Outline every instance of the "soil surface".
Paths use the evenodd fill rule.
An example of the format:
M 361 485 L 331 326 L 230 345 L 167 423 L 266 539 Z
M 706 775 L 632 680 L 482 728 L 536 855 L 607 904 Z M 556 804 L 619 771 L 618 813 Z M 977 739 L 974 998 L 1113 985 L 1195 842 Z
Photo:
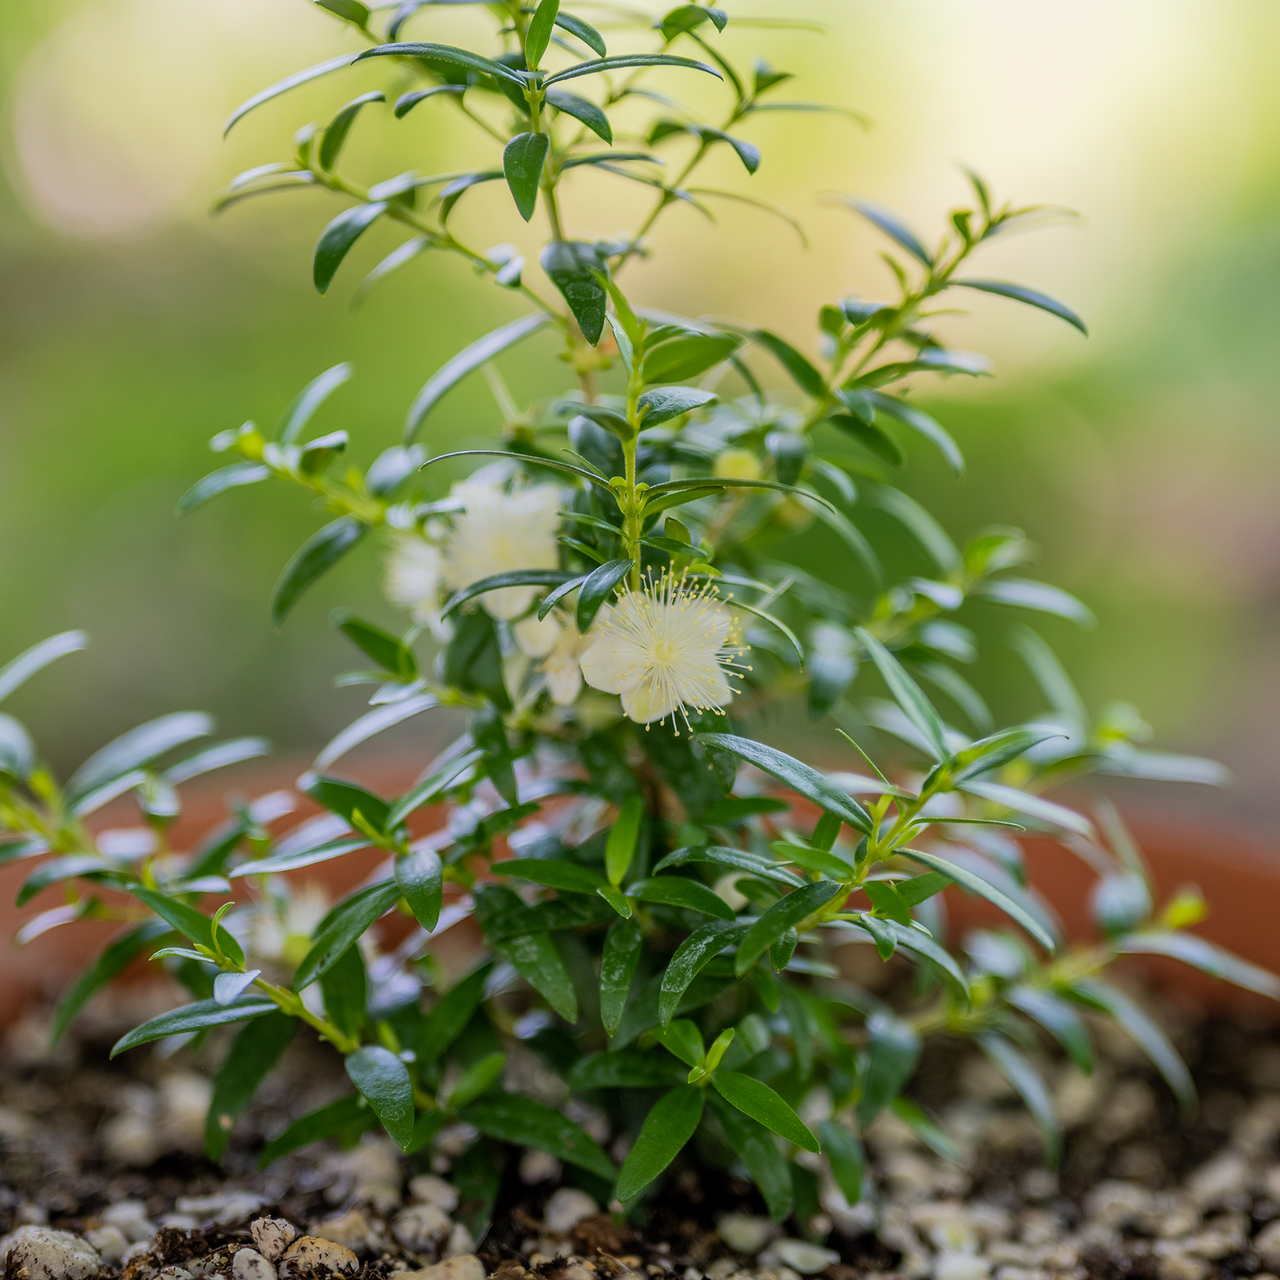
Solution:
M 525 1280 L 607 1280 L 625 1273 L 655 1280 L 797 1280 L 808 1274 L 839 1280 L 894 1274 L 917 1280 L 1035 1280 L 1054 1275 L 1080 1280 L 1211 1280 L 1280 1272 L 1280 1028 L 1211 1018 L 1157 1001 L 1155 1011 L 1192 1068 L 1202 1101 L 1195 1117 L 1181 1118 L 1167 1089 L 1124 1033 L 1096 1024 L 1101 1061 L 1091 1078 L 1047 1056 L 1041 1062 L 1067 1129 L 1064 1159 L 1057 1173 L 1045 1168 L 1035 1123 L 994 1069 L 965 1042 L 930 1044 L 910 1094 L 958 1144 L 960 1159 L 942 1160 L 890 1115 L 868 1134 L 869 1173 L 863 1202 L 847 1205 L 816 1156 L 810 1193 L 791 1221 L 775 1227 L 750 1183 L 685 1160 L 638 1222 L 627 1223 L 549 1156 L 492 1148 L 502 1175 L 494 1211 L 474 1197 L 460 1157 L 472 1135 L 446 1130 L 432 1152 L 406 1158 L 386 1139 L 367 1136 L 349 1151 L 318 1143 L 259 1172 L 255 1153 L 294 1118 L 350 1090 L 328 1049 L 300 1036 L 239 1123 L 222 1167 L 202 1156 L 204 1117 L 220 1046 L 161 1045 L 109 1061 L 108 1048 L 123 1028 L 153 1013 L 135 994 L 94 1010 L 58 1050 L 48 1048 L 45 1016 L 31 1014 L 8 1032 L 0 1067 L 0 1257 L 13 1280 L 90 1276 L 30 1258 L 67 1240 L 22 1227 L 73 1233 L 96 1249 L 102 1278 L 177 1280 L 222 1274 L 246 1280 L 426 1273 L 421 1280 Z M 624 1148 L 600 1115 L 569 1101 L 548 1065 L 531 1050 L 511 1056 L 506 1086 L 560 1104 L 619 1157 Z M 286 1255 L 265 1242 L 263 1220 L 278 1219 L 279 1232 L 316 1239 Z

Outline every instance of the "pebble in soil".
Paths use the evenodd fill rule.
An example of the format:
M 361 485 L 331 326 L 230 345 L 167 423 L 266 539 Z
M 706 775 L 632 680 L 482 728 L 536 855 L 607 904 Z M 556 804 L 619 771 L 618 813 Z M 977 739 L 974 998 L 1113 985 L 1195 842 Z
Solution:
M 472 1188 L 451 1167 L 473 1136 L 461 1128 L 443 1133 L 430 1156 L 406 1160 L 387 1139 L 368 1135 L 348 1151 L 317 1146 L 258 1173 L 252 1153 L 293 1118 L 346 1091 L 339 1069 L 323 1049 L 300 1038 L 239 1125 L 224 1169 L 211 1165 L 198 1153 L 213 1056 L 105 1058 L 117 1027 L 98 1027 L 50 1056 L 38 1024 L 22 1024 L 11 1033 L 0 1071 L 0 1255 L 6 1280 L 390 1280 L 737 1280 L 870 1280 L 881 1275 L 921 1280 L 1215 1280 L 1280 1274 L 1280 1034 L 1273 1029 L 1191 1019 L 1175 1008 L 1164 1019 L 1196 1073 L 1203 1101 L 1195 1121 L 1181 1125 L 1167 1093 L 1126 1040 L 1098 1027 L 1102 1054 L 1092 1078 L 1047 1059 L 1043 1063 L 1067 1130 L 1066 1156 L 1057 1175 L 1040 1166 L 1035 1126 L 988 1063 L 953 1044 L 930 1047 L 911 1091 L 959 1143 L 963 1160 L 951 1165 L 929 1152 L 898 1121 L 886 1116 L 868 1133 L 868 1191 L 860 1205 L 847 1205 L 818 1158 L 808 1161 L 816 1197 L 804 1219 L 773 1224 L 747 1182 L 685 1164 L 648 1206 L 642 1230 L 615 1217 L 557 1161 L 538 1152 L 493 1154 L 507 1161 L 493 1224 L 485 1233 Z M 616 1156 L 621 1152 L 598 1112 L 575 1105 L 575 1113 Z M 550 1097 L 554 1082 L 547 1069 L 524 1064 L 530 1087 Z

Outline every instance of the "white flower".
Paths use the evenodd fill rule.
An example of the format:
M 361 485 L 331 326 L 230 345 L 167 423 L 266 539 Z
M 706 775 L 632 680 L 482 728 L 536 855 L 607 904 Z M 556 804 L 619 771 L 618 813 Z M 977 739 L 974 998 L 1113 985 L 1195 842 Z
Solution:
M 735 658 L 745 650 L 731 643 L 734 626 L 729 610 L 716 597 L 711 585 L 697 586 L 665 574 L 655 586 L 651 578 L 643 591 L 625 590 L 615 607 L 602 609 L 580 662 L 585 682 L 597 689 L 621 695 L 624 712 L 634 721 L 645 724 L 679 715 L 688 726 L 688 709 L 699 711 L 726 706 L 734 694 L 729 682 Z
M 444 571 L 448 585 L 456 591 L 493 575 L 516 570 L 557 568 L 558 562 L 556 535 L 560 505 L 559 490 L 553 484 L 513 489 L 509 494 L 496 486 L 475 482 L 461 482 L 452 491 L 466 507 L 455 519 L 453 532 L 445 548 Z M 494 617 L 511 621 L 527 611 L 538 587 L 509 587 L 480 596 L 480 603 Z
M 409 609 L 414 620 L 431 626 L 437 632 L 441 624 L 439 614 L 443 567 L 440 550 L 417 534 L 402 533 L 394 535 L 385 564 L 385 592 L 390 602 Z
M 534 614 L 515 623 L 511 629 L 522 651 L 532 657 L 542 659 L 542 669 L 553 703 L 564 706 L 571 705 L 576 699 L 582 687 L 582 675 L 579 662 L 580 655 L 590 641 L 579 633 L 572 620 L 554 612 L 540 622 Z

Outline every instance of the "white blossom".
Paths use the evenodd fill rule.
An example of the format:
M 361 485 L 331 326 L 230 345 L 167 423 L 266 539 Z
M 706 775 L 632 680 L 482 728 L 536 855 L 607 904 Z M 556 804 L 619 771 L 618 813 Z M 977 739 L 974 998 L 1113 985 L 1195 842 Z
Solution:
M 560 505 L 560 492 L 554 484 L 514 488 L 509 492 L 490 484 L 471 481 L 454 485 L 453 494 L 464 502 L 464 510 L 455 517 L 453 531 L 444 550 L 444 572 L 447 585 L 455 591 L 494 575 L 515 570 L 554 569 L 558 566 L 557 528 Z M 480 604 L 495 618 L 513 621 L 529 609 L 538 587 L 509 587 L 480 596 Z
M 571 619 L 554 612 L 541 621 L 532 615 L 513 624 L 512 631 L 521 650 L 531 657 L 542 659 L 542 671 L 553 702 L 558 705 L 572 705 L 583 686 L 579 657 L 591 640 L 580 634 Z
M 441 627 L 439 598 L 443 579 L 443 561 L 438 548 L 416 533 L 399 533 L 393 537 L 385 564 L 384 590 L 387 597 L 392 603 L 408 609 L 415 621 L 428 625 L 438 634 Z
M 688 712 L 723 708 L 734 696 L 730 678 L 743 678 L 731 670 L 743 649 L 733 643 L 735 626 L 728 608 L 717 598 L 711 585 L 699 585 L 666 574 L 655 584 L 651 578 L 641 591 L 625 590 L 615 606 L 602 608 L 580 661 L 583 677 L 593 688 L 621 695 L 624 713 L 639 724 L 680 717 L 689 725 Z

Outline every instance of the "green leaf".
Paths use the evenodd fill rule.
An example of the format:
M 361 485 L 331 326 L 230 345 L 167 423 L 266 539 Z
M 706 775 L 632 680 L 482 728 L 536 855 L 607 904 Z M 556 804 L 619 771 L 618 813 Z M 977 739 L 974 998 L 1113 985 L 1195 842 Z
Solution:
M 434 930 L 438 921 L 442 904 L 443 868 L 439 854 L 428 848 L 422 848 L 396 858 L 395 878 L 416 919 L 429 934 Z
M 444 395 L 470 372 L 479 368 L 495 356 L 547 324 L 551 318 L 546 312 L 539 312 L 511 321 L 472 343 L 450 360 L 422 386 L 408 413 L 404 436 L 406 444 L 412 442 L 426 417 Z
M 869 1043 L 863 1070 L 863 1090 L 857 1108 L 858 1126 L 864 1131 L 898 1094 L 914 1072 L 920 1053 L 920 1037 L 909 1024 L 887 1013 L 875 1013 L 868 1020 Z
M 456 623 L 453 637 L 446 648 L 444 656 L 444 682 L 462 690 L 483 693 L 497 708 L 510 710 L 510 698 L 504 685 L 501 648 L 493 618 L 482 609 L 469 613 L 463 613 Z
M 732 735 L 713 733 L 694 733 L 693 739 L 709 750 L 730 752 L 754 765 L 862 833 L 869 834 L 872 823 L 869 815 L 858 802 L 840 792 L 818 771 L 782 752 L 752 740 Z
M 663 387 L 646 392 L 639 397 L 638 408 L 643 414 L 641 421 L 642 427 L 651 427 L 670 420 L 714 402 L 718 399 L 714 393 L 694 388 L 674 387 Z
M 524 48 L 526 65 L 532 70 L 538 69 L 549 44 L 558 13 L 560 0 L 540 0 L 527 28 Z
M 1082 815 L 1072 810 L 1016 788 L 984 780 L 967 778 L 956 783 L 958 790 L 981 797 L 996 805 L 1074 833 L 1088 840 L 1095 839 L 1095 834 L 1092 823 Z
M 347 1056 L 345 1062 L 347 1073 L 393 1140 L 403 1149 L 409 1146 L 413 1137 L 414 1119 L 413 1085 L 406 1064 L 391 1051 L 381 1046 L 367 1046 Z
M 526 82 L 526 76 L 502 63 L 453 46 L 422 42 L 396 42 L 377 46 L 360 53 L 354 60 L 383 56 L 422 58 L 464 71 L 477 71 L 519 87 L 522 92 Z
M 909 907 L 898 895 L 894 887 L 890 883 L 868 881 L 862 887 L 871 901 L 877 914 L 909 928 L 911 924 L 911 917 Z
M 358 891 L 342 901 L 332 910 L 315 935 L 312 947 L 299 965 L 293 979 L 293 990 L 300 992 L 317 979 L 342 956 L 343 952 L 400 899 L 400 886 L 393 880 L 380 882 Z
M 1091 720 L 1083 701 L 1062 664 L 1048 644 L 1029 627 L 1019 624 L 1010 636 L 1010 645 L 1022 658 L 1052 709 L 1073 724 L 1086 730 Z
M 1062 1134 L 1048 1089 L 1039 1075 L 1019 1050 L 1006 1038 L 994 1032 L 987 1032 L 975 1036 L 978 1044 L 1022 1098 L 1039 1127 L 1047 1162 L 1054 1167 L 1060 1162 Z
M 740 339 L 731 335 L 690 334 L 663 343 L 646 352 L 642 366 L 642 379 L 646 384 L 655 383 L 680 382 L 695 377 L 728 358 L 740 344 Z
M 195 908 L 159 892 L 140 885 L 130 885 L 128 891 L 175 929 L 193 941 L 210 948 L 214 947 L 213 921 Z M 217 948 L 237 965 L 244 963 L 244 955 L 239 943 L 222 924 L 217 924 Z
M 317 5 L 344 20 L 353 24 L 362 30 L 367 31 L 370 18 L 370 9 L 360 0 L 313 0 Z
M 380 832 L 388 830 L 389 805 L 386 800 L 352 783 L 326 775 L 305 775 L 299 782 L 299 789 L 322 805 L 326 809 L 344 819 L 349 825 L 358 827 L 357 814 L 369 825 Z
M 393 830 L 401 824 L 408 815 L 424 805 L 435 802 L 454 781 L 479 761 L 485 755 L 482 750 L 476 749 L 468 752 L 447 763 L 418 783 L 392 806 L 387 816 L 387 828 Z
M 605 323 L 607 291 L 603 281 L 607 274 L 607 264 L 594 245 L 586 242 L 554 240 L 544 247 L 540 255 L 540 264 L 568 305 L 587 341 L 594 347 L 599 342 Z
M 618 559 L 606 562 L 588 574 L 578 590 L 576 605 L 576 622 L 579 632 L 585 635 L 589 630 L 601 607 L 635 564 L 632 559 Z
M 398 638 L 341 608 L 330 614 L 330 622 L 343 632 L 348 640 L 383 669 L 402 681 L 411 681 L 418 676 L 418 665 L 413 652 Z
M 463 1031 L 480 1005 L 485 985 L 492 968 L 492 962 L 486 962 L 458 982 L 445 993 L 422 1021 L 415 1046 L 418 1060 L 428 1063 L 438 1060 Z
M 365 1127 L 372 1122 L 373 1114 L 362 1096 L 351 1094 L 319 1108 L 290 1125 L 264 1148 L 259 1159 L 259 1168 L 264 1169 L 281 1157 L 310 1144 L 348 1132 L 358 1125 Z
M 80 805 L 94 792 L 136 770 L 151 764 L 162 755 L 197 738 L 208 736 L 213 730 L 213 720 L 203 713 L 181 712 L 163 716 L 128 731 L 103 747 L 79 768 L 66 785 L 63 798 L 75 817 L 83 813 Z M 0 688 L 4 674 L 0 673 Z
M 44 888 L 81 876 L 116 872 L 116 866 L 97 855 L 69 855 L 52 859 L 43 863 L 26 877 L 16 897 L 15 904 L 18 908 L 24 906 Z
M 637 843 L 641 822 L 646 812 L 643 797 L 638 794 L 632 794 L 625 799 L 608 836 L 605 854 L 606 875 L 610 883 L 615 887 L 621 884 L 631 863 Z
M 851 880 L 855 874 L 852 866 L 838 855 L 790 840 L 778 840 L 771 843 L 770 848 L 781 862 L 802 867 L 837 880 Z
M 242 864 L 228 873 L 231 879 L 252 875 L 275 874 L 325 862 L 369 846 L 370 842 L 367 837 L 357 836 L 326 842 L 301 849 L 290 849 L 285 852 Z
M 896 887 L 899 897 L 910 906 L 914 907 L 947 887 L 950 882 L 950 878 L 939 872 L 929 872 L 898 883 Z
M 110 1054 L 112 1058 L 129 1049 L 172 1035 L 198 1031 L 206 1028 L 258 1017 L 277 1010 L 276 1004 L 267 998 L 258 996 L 244 996 L 226 1006 L 213 999 L 203 1000 L 168 1012 L 146 1022 L 122 1037 L 113 1047 Z
M 670 867 L 692 863 L 702 863 L 724 867 L 791 887 L 800 887 L 804 882 L 801 878 L 779 866 L 768 858 L 754 852 L 723 846 L 708 845 L 679 848 L 663 858 L 653 870 L 657 873 Z M 709 812 L 704 817 L 708 821 L 714 821 Z
M 949 282 L 952 287 L 965 287 L 1005 297 L 1045 311 L 1065 321 L 1088 337 L 1088 330 L 1082 319 L 1064 303 L 1048 295 L 1028 287 L 1006 282 L 972 278 L 968 279 L 954 279 Z
M 519 1095 L 505 1093 L 476 1101 L 459 1113 L 459 1119 L 491 1138 L 543 1151 L 564 1162 L 586 1170 L 608 1181 L 614 1178 L 614 1166 L 600 1146 L 577 1124 L 554 1108 Z
M 366 970 L 358 942 L 351 944 L 333 964 L 319 977 L 325 1009 L 330 1021 L 345 1035 L 357 1041 L 366 1016 L 368 986 Z
M 712 1084 L 718 1093 L 735 1107 L 790 1142 L 814 1153 L 821 1151 L 819 1142 L 782 1097 L 764 1083 L 742 1073 L 730 1071 L 718 1071 L 712 1078 Z
M 646 878 L 632 884 L 626 889 L 627 896 L 637 898 L 642 901 L 683 908 L 714 916 L 724 920 L 731 920 L 735 917 L 732 909 L 711 889 L 697 881 L 680 876 L 671 875 Z
M 580 39 L 602 58 L 607 56 L 607 48 L 604 40 L 598 31 L 592 26 L 580 18 L 570 14 L 558 13 L 555 24 Z
M 179 501 L 177 507 L 178 513 L 183 513 L 232 488 L 256 483 L 269 478 L 272 474 L 270 468 L 263 464 L 255 462 L 241 461 L 220 469 L 205 476 L 190 488 Z
M 624 1203 L 632 1199 L 664 1171 L 693 1135 L 701 1119 L 703 1104 L 703 1092 L 695 1086 L 685 1085 L 666 1093 L 650 1111 L 637 1138 L 618 1175 L 615 1195 Z
M 550 569 L 528 569 L 503 572 L 477 581 L 457 591 L 449 600 L 442 611 L 442 616 L 447 617 L 468 600 L 487 593 L 509 587 L 528 586 L 558 587 L 576 579 L 574 575 L 565 571 Z
M 309 538 L 287 563 L 275 587 L 272 602 L 272 621 L 275 626 L 280 626 L 303 593 L 352 548 L 367 531 L 369 527 L 348 516 L 343 516 L 327 524 Z
M 493 949 L 513 966 L 519 974 L 545 998 L 555 1012 L 570 1024 L 577 1022 L 578 1012 L 577 996 L 569 975 L 550 935 L 546 933 L 533 933 L 492 943 Z
M 883 485 L 875 494 L 875 504 L 902 523 L 934 560 L 945 574 L 959 573 L 963 566 L 963 560 L 958 548 L 933 517 L 919 504 L 900 491 Z
M 769 331 L 757 330 L 752 335 L 757 343 L 771 352 L 801 389 L 814 399 L 825 399 L 827 392 L 825 379 L 815 366 L 793 346 Z
M 962 1160 L 962 1154 L 954 1141 L 915 1104 L 900 1095 L 890 1106 L 889 1110 L 906 1124 L 924 1144 L 944 1159 L 957 1164 Z
M 850 1206 L 857 1205 L 862 1199 L 865 1155 L 860 1139 L 846 1126 L 833 1119 L 821 1121 L 819 1130 L 822 1146 L 837 1185 Z
M 395 119 L 401 119 L 421 101 L 443 94 L 461 98 L 464 94 L 468 86 L 455 84 L 442 84 L 404 94 L 397 99 L 394 109 Z
M 639 1050 L 621 1050 L 593 1054 L 578 1060 L 567 1077 L 574 1092 L 601 1088 L 645 1088 L 668 1087 L 684 1083 L 686 1072 L 661 1055 Z
M 776 1141 L 768 1129 L 712 1092 L 707 1098 L 723 1129 L 731 1147 L 743 1162 L 764 1199 L 770 1218 L 775 1222 L 782 1222 L 791 1214 L 794 1204 L 791 1166 L 778 1149 Z
M 706 1051 L 702 1036 L 697 1026 L 689 1019 L 678 1019 L 666 1027 L 654 1031 L 654 1038 L 665 1048 L 687 1066 L 692 1068 L 696 1067 L 702 1062 Z
M 531 218 L 536 206 L 538 191 L 546 158 L 550 147 L 550 138 L 546 133 L 526 133 L 514 135 L 506 145 L 503 155 L 504 175 L 519 213 L 526 222 Z M 558 3 L 558 0 L 542 0 L 543 5 Z
M 388 206 L 386 201 L 357 205 L 344 211 L 327 225 L 316 244 L 313 260 L 313 282 L 318 292 L 322 294 L 326 292 L 343 260 L 360 235 L 384 213 Z
M 216 1075 L 204 1131 L 205 1153 L 210 1160 L 220 1162 L 226 1150 L 235 1122 L 245 1110 L 261 1082 L 276 1064 L 291 1041 L 298 1026 L 297 1020 L 277 1010 L 250 1022 L 237 1033 Z
M 643 943 L 643 934 L 636 919 L 620 919 L 611 926 L 606 936 L 601 957 L 600 982 L 600 997 L 601 1019 L 607 1034 L 611 1037 L 615 1035 L 619 1027 L 638 963 Z
M 611 147 L 613 143 L 613 135 L 610 123 L 603 109 L 588 100 L 563 90 L 551 89 L 546 92 L 546 102 L 557 110 L 574 118 L 591 130 Z
M 665 54 L 636 54 L 605 57 L 576 64 L 547 78 L 544 82 L 547 87 L 568 79 L 595 73 L 649 66 L 674 66 L 703 71 L 723 80 L 718 72 L 708 65 L 691 59 Z
M 1145 931 L 1125 935 L 1113 943 L 1117 951 L 1126 954 L 1162 955 L 1181 961 L 1213 977 L 1224 980 L 1272 999 L 1280 999 L 1280 979 L 1273 974 L 1236 956 L 1203 938 L 1188 933 L 1157 931 Z
M 1027 930 L 1050 954 L 1056 950 L 1052 936 L 1032 915 L 1002 892 L 975 873 L 935 854 L 905 847 L 899 852 L 904 856 L 942 873 L 969 891 L 989 901 Z
M 896 468 L 901 468 L 906 464 L 907 456 L 895 438 L 876 424 L 867 423 L 851 414 L 835 413 L 826 418 L 828 422 L 849 436 L 883 461 Z
M 448 1096 L 446 1106 L 451 1109 L 458 1109 L 476 1100 L 501 1081 L 506 1063 L 506 1055 L 499 1050 L 480 1059 L 467 1068 L 459 1078 Z
M 317 151 L 318 163 L 322 169 L 332 170 L 353 125 L 362 108 L 369 103 L 387 101 L 382 91 L 370 91 L 354 99 L 338 112 L 323 133 Z
M 927 744 L 934 759 L 940 761 L 945 760 L 949 755 L 942 721 L 928 699 L 891 653 L 864 628 L 855 628 L 855 635 L 875 664 L 895 700 L 907 718 Z
M 607 886 L 608 882 L 598 873 L 582 865 L 553 858 L 513 858 L 492 863 L 491 869 L 494 874 L 502 876 L 512 876 L 562 891 L 592 894 L 601 886 Z
M 747 926 L 724 920 L 715 920 L 699 927 L 683 941 L 672 956 L 662 977 L 658 1014 L 661 1025 L 667 1026 L 676 1012 L 686 990 L 706 965 L 726 948 L 739 941 L 746 931 Z
M 60 996 L 55 1008 L 50 1028 L 50 1045 L 58 1045 L 75 1017 L 92 995 L 110 982 L 155 941 L 170 932 L 169 923 L 162 921 L 148 921 L 126 931 L 109 942 L 92 965 L 79 976 Z
M 932 267 L 933 259 L 919 239 L 896 213 L 878 204 L 854 197 L 845 197 L 844 203 L 862 216 L 927 267 Z
M 792 928 L 799 930 L 809 918 L 837 897 L 848 895 L 849 887 L 830 881 L 820 881 L 796 890 L 781 899 L 766 911 L 747 933 L 738 950 L 735 961 L 735 973 L 740 976 L 746 972 L 762 954 Z
M 389 728 L 440 704 L 433 694 L 418 694 L 376 707 L 359 718 L 329 742 L 313 762 L 312 769 L 325 769 L 355 747 Z
M 956 475 L 963 475 L 965 470 L 963 455 L 951 435 L 928 414 L 898 398 L 873 390 L 867 390 L 863 392 L 879 412 L 895 419 L 933 444 L 946 460 Z
M 343 362 L 326 370 L 306 385 L 297 395 L 286 409 L 277 427 L 276 434 L 277 440 L 282 444 L 293 444 L 320 407 L 332 393 L 352 377 L 354 370 L 349 363 Z
M 224 137 L 237 122 L 255 108 L 295 87 L 323 76 L 335 70 L 348 66 L 358 58 L 358 54 L 344 53 L 296 73 L 258 92 L 236 108 L 226 122 L 223 131 Z
M 1068 619 L 1083 627 L 1090 628 L 1096 625 L 1096 617 L 1083 603 L 1068 593 L 1048 584 L 1023 579 L 1000 578 L 977 583 L 970 592 L 973 597 L 1012 607 L 1042 612 Z
M 1005 991 L 1004 997 L 1007 1002 L 1048 1031 L 1061 1045 L 1077 1068 L 1086 1074 L 1091 1074 L 1094 1066 L 1094 1053 L 1089 1033 L 1082 1020 L 1067 1001 L 1053 992 L 1040 987 L 1016 986 Z

